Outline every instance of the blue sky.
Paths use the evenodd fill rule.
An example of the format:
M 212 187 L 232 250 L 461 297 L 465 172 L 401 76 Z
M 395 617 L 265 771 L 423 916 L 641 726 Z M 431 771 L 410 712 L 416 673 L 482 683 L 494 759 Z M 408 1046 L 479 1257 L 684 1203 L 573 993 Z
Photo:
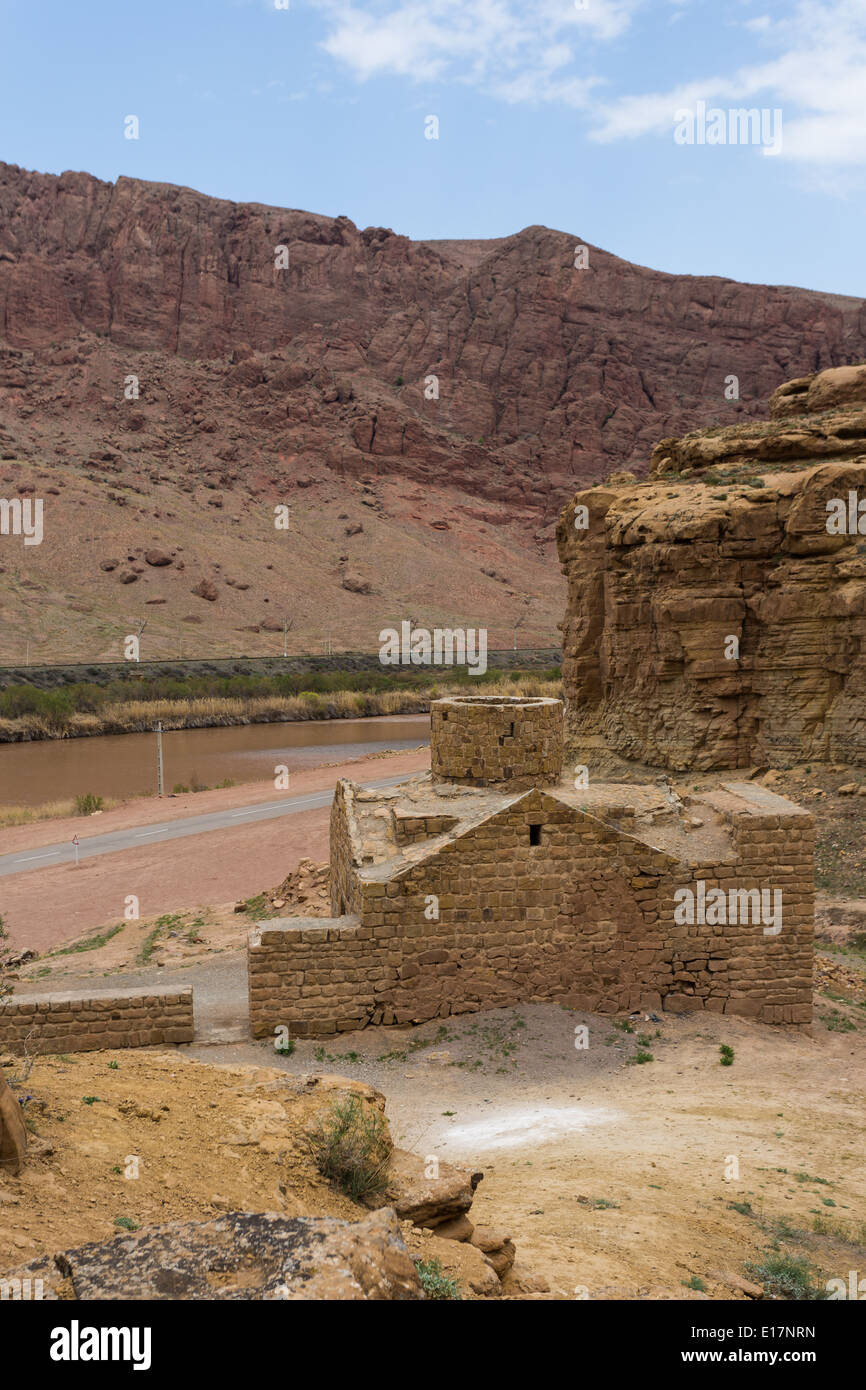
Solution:
M 151 0 L 130 6 L 119 0 L 0 0 L 4 79 L 0 88 L 0 159 L 41 171 L 84 170 L 111 181 L 122 174 L 190 186 L 216 196 L 347 215 L 360 226 L 383 225 L 413 237 L 488 237 L 540 222 L 654 269 L 804 286 L 862 296 L 866 291 L 864 224 L 866 176 L 866 0 L 448 0 Z M 732 141 L 734 107 L 781 112 L 781 149 Z M 699 111 L 722 111 L 721 144 L 677 143 L 677 113 Z M 124 118 L 139 117 L 140 139 L 124 139 Z M 426 117 L 438 117 L 439 139 L 425 139 Z

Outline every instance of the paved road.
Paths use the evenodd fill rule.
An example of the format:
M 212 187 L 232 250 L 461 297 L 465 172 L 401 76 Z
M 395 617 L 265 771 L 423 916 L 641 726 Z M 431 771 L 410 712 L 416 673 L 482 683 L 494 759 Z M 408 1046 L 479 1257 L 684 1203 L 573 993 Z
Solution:
M 204 833 L 326 807 L 333 801 L 333 791 L 326 791 L 284 797 L 279 800 L 252 805 L 248 807 L 183 818 L 145 827 L 136 827 L 80 839 L 79 850 L 80 859 Z M 51 867 L 74 861 L 75 851 L 70 841 L 60 844 L 0 856 L 0 876 L 9 875 Z M 368 782 L 365 786 L 384 787 L 397 785 L 413 774 L 403 774 Z

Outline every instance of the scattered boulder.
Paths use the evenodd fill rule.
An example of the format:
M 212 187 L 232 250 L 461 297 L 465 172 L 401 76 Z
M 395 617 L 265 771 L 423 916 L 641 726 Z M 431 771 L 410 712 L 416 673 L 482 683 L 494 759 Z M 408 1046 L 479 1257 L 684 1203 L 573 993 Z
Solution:
M 441 1239 L 448 1239 L 462 1242 L 473 1241 L 474 1228 L 473 1224 L 465 1214 L 461 1215 L 450 1220 L 446 1221 L 435 1227 L 437 1236 Z
M 478 1226 L 474 1230 L 470 1240 L 486 1257 L 501 1279 L 513 1266 L 516 1252 L 514 1243 L 510 1237 L 494 1231 L 487 1226 Z
M 202 579 L 191 591 L 193 595 L 197 596 L 209 602 L 215 602 L 218 596 L 218 592 L 216 586 L 211 579 Z
M 166 567 L 172 564 L 172 556 L 164 551 L 156 549 L 152 549 L 145 552 L 144 557 L 146 564 L 152 567 Z
M 439 1263 L 443 1275 L 455 1281 L 461 1298 L 501 1298 L 502 1288 L 499 1278 L 487 1259 L 477 1247 L 468 1242 L 441 1238 L 439 1231 L 421 1230 L 404 1221 L 402 1225 L 404 1238 L 409 1251 L 415 1261 L 430 1264 L 435 1261 Z
M 530 1296 L 550 1293 L 550 1285 L 543 1277 L 535 1275 L 518 1265 L 514 1265 L 508 1272 L 502 1285 L 503 1291 L 506 1295 Z
M 263 892 L 266 903 L 272 909 L 284 908 L 288 903 L 290 910 L 285 914 L 306 917 L 331 917 L 328 863 L 317 863 L 307 858 L 302 858 L 296 868 L 277 887 Z M 235 912 L 246 911 L 246 903 L 242 901 L 235 905 Z
M 27 1134 L 18 1100 L 5 1078 L 0 1077 L 0 1169 L 16 1175 L 22 1168 L 27 1147 Z
M 232 1300 L 236 1301 L 419 1300 L 425 1296 L 393 1210 L 383 1209 L 353 1223 L 327 1217 L 288 1218 L 280 1214 L 233 1212 L 212 1221 L 172 1223 L 49 1256 L 2 1276 L 6 1279 L 42 1279 L 46 1300 Z
M 372 593 L 372 586 L 370 581 L 353 572 L 346 572 L 342 580 L 342 588 L 350 592 L 366 595 Z
M 748 1298 L 756 1300 L 762 1300 L 764 1293 L 762 1286 L 753 1282 L 736 1275 L 725 1275 L 724 1282 L 727 1286 L 736 1291 L 745 1294 Z
M 434 1228 L 463 1216 L 471 1206 L 480 1176 L 439 1159 L 437 1178 L 429 1178 L 424 1174 L 428 1162 L 420 1155 L 400 1149 L 394 1149 L 392 1156 L 387 1199 L 402 1220 L 412 1220 L 414 1225 Z

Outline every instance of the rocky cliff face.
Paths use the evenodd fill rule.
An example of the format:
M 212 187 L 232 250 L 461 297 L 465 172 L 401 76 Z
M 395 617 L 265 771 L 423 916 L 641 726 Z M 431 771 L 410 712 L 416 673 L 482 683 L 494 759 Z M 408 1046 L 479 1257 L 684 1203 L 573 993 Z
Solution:
M 563 630 L 564 674 L 572 736 L 598 730 L 623 755 L 675 769 L 705 769 L 819 760 L 866 764 L 866 365 L 825 371 L 789 382 L 771 395 L 769 421 L 701 431 L 661 441 L 653 453 L 649 481 L 616 474 L 607 484 L 579 492 L 565 510 L 558 527 L 559 554 L 568 583 L 568 608 Z
M 12 347 L 43 350 L 90 334 L 118 348 L 130 373 L 141 351 L 212 361 L 236 352 L 266 355 L 226 375 L 226 408 L 255 390 L 258 427 L 276 442 L 290 432 L 296 453 L 314 425 L 326 431 L 309 446 L 356 472 L 372 464 L 427 476 L 443 469 L 478 494 L 540 500 L 596 475 L 612 461 L 641 463 L 658 437 L 724 415 L 724 377 L 738 374 L 743 400 L 727 408 L 728 419 L 754 409 L 780 377 L 862 359 L 866 352 L 866 315 L 859 300 L 784 288 L 746 285 L 714 277 L 680 277 L 656 273 L 590 247 L 588 269 L 575 269 L 576 237 L 537 226 L 488 242 L 412 242 L 383 228 L 357 229 L 349 219 L 217 200 L 183 188 L 122 178 L 112 185 L 78 172 L 49 177 L 0 164 L 0 322 L 3 339 Z M 439 376 L 439 400 L 424 398 L 424 379 Z M 274 268 L 279 246 L 287 249 L 288 269 Z
M 413 242 L 382 227 L 360 230 L 348 219 L 209 198 L 192 190 L 122 178 L 112 185 L 78 172 L 49 177 L 0 163 L 0 461 L 0 495 L 58 496 L 42 547 L 3 548 L 7 605 L 0 609 L 0 660 L 19 660 L 27 634 L 41 633 L 46 657 L 116 655 L 116 633 L 129 631 L 127 582 L 136 585 L 133 609 L 157 603 L 147 630 L 159 656 L 178 651 L 178 624 L 202 621 L 209 635 L 195 650 L 261 650 L 247 634 L 279 627 L 266 603 L 302 607 L 307 643 L 328 630 L 339 645 L 369 645 L 385 613 L 502 629 L 490 641 L 503 645 L 520 618 L 523 641 L 546 645 L 562 605 L 551 562 L 556 516 L 574 489 L 625 463 L 642 471 L 654 441 L 714 420 L 747 421 L 780 378 L 866 358 L 866 315 L 860 300 L 786 288 L 659 274 L 589 246 L 587 269 L 574 267 L 579 237 L 536 226 L 490 241 Z M 292 497 L 307 512 L 280 593 L 267 591 L 273 557 L 263 511 Z M 194 583 L 172 587 L 169 568 L 158 583 L 143 559 L 147 548 L 180 551 Z M 366 506 L 372 525 L 347 543 L 345 521 L 356 524 Z M 725 401 L 725 379 L 739 378 L 740 400 Z M 26 588 L 39 596 L 39 624 L 28 611 Z M 224 589 L 219 567 L 248 590 Z

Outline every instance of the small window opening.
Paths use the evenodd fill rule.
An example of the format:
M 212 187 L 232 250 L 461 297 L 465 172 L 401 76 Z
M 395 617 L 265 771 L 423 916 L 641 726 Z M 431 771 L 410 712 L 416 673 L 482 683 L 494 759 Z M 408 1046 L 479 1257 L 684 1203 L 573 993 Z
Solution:
M 541 824 L 529 825 L 529 841 L 530 845 L 540 845 L 541 841 Z

